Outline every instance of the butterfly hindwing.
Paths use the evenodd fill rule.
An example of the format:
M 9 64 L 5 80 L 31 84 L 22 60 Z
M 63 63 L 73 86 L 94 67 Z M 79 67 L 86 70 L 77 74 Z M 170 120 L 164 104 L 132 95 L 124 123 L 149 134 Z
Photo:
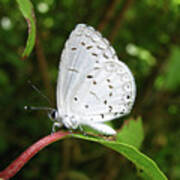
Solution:
M 74 98 L 71 105 L 71 111 L 75 114 L 77 114 L 81 116 L 85 119 L 97 122 L 101 122 L 111 120 L 115 118 L 123 116 L 129 113 L 132 107 L 135 97 L 135 86 L 133 77 L 130 72 L 124 64 L 125 63 L 117 62 L 110 61 L 102 64 L 102 67 L 97 70 L 92 71 L 90 74 L 93 78 L 87 78 L 88 74 L 85 80 L 74 93 Z M 110 68 L 108 71 L 108 66 L 114 66 Z M 123 71 L 119 70 L 123 67 Z
M 134 79 L 129 69 L 123 62 L 119 61 L 113 48 L 108 44 L 110 43 L 91 27 L 81 24 L 76 26 L 75 30 L 71 34 L 67 41 L 61 57 L 60 70 L 58 78 L 57 93 L 57 106 L 67 113 L 78 115 L 81 119 L 78 121 L 97 122 L 102 122 L 114 119 L 114 118 L 123 116 L 130 112 L 135 98 L 135 84 Z

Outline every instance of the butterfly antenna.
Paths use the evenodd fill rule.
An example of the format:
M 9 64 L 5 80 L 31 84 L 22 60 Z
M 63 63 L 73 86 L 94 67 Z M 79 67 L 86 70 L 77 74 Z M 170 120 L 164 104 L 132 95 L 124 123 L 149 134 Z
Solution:
M 32 83 L 29 79 L 28 82 L 33 89 L 37 92 L 45 99 L 46 99 L 46 100 L 49 104 L 50 106 L 51 104 L 51 103 L 47 96 L 46 96 L 33 84 Z
M 28 106 L 24 106 L 24 109 L 27 110 L 42 110 L 49 111 L 56 110 L 50 107 L 40 107 Z

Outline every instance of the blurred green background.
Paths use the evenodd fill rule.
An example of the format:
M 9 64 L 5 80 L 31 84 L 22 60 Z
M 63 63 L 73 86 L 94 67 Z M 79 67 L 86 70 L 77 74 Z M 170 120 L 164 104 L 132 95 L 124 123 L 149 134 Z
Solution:
M 52 123 L 44 112 L 28 112 L 23 109 L 24 105 L 43 106 L 50 106 L 37 92 L 35 92 L 27 82 L 30 80 L 45 94 L 49 97 L 54 107 L 56 103 L 55 100 L 56 83 L 58 70 L 59 58 L 65 42 L 75 25 L 79 23 L 87 23 L 102 32 L 102 34 L 110 40 L 118 55 L 130 68 L 135 76 L 137 87 L 137 98 L 131 117 L 141 116 L 143 120 L 145 134 L 145 138 L 141 151 L 156 161 L 162 171 L 171 179 L 176 180 L 180 179 L 180 145 L 179 141 L 180 133 L 180 18 L 180 0 L 161 0 L 157 1 L 153 0 L 114 0 L 110 1 L 100 0 L 96 1 L 90 0 L 39 0 L 33 1 L 37 24 L 37 37 L 39 41 L 30 56 L 25 60 L 21 60 L 21 55 L 23 51 L 27 37 L 27 24 L 18 7 L 16 1 L 6 0 L 0 0 L 0 111 L 1 115 L 0 126 L 0 169 L 4 168 L 22 152 L 35 141 L 51 132 Z M 114 152 L 97 144 L 75 139 L 67 139 L 53 144 L 46 148 L 32 159 L 13 179 L 30 179 L 83 180 L 93 179 L 96 180 L 112 180 L 116 179 L 133 180 L 139 179 L 135 167 L 128 160 Z M 116 121 L 122 124 L 122 119 Z

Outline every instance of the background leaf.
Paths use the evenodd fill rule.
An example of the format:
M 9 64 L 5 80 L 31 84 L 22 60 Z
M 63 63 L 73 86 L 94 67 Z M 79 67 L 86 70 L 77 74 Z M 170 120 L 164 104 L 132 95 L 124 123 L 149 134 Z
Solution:
M 140 147 L 142 143 L 144 138 L 144 134 L 143 130 L 142 121 L 140 117 L 135 120 L 136 119 L 130 119 L 125 121 L 123 126 L 119 131 L 117 134 L 117 141 L 127 144 L 131 145 L 137 148 L 141 148 Z
M 35 16 L 33 8 L 33 6 L 30 0 L 16 0 L 22 13 L 26 20 L 28 25 L 28 38 L 27 40 L 25 49 L 22 55 L 23 57 L 24 58 L 25 58 L 30 55 L 31 52 L 33 48 L 35 43 L 36 33 Z
M 167 65 L 168 69 L 166 69 L 165 79 L 164 84 L 167 89 L 171 89 L 174 90 L 178 88 L 179 86 L 180 88 L 180 48 L 176 46 L 173 46 L 171 49 L 171 56 L 169 57 L 169 61 Z

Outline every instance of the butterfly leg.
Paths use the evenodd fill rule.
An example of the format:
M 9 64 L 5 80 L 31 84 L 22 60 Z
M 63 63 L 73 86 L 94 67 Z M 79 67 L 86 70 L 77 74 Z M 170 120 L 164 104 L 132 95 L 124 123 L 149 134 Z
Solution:
M 82 126 L 83 125 L 79 125 L 79 130 L 84 134 L 82 135 L 87 135 L 87 134 L 84 130 Z
M 83 129 L 81 125 L 79 125 L 79 129 L 82 133 L 83 131 Z
M 63 126 L 63 124 L 59 122 L 54 122 L 52 128 L 52 133 L 51 131 L 52 134 L 56 132 L 56 128 L 58 127 L 59 128 Z

